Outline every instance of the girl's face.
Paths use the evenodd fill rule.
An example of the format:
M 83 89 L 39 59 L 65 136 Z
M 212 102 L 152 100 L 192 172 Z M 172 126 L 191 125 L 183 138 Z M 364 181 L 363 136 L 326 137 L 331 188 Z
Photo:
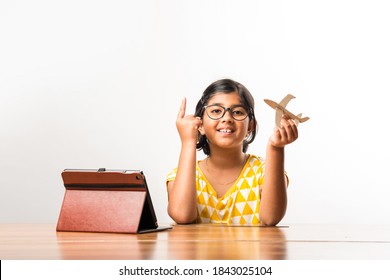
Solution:
M 235 92 L 233 93 L 217 93 L 209 99 L 207 105 L 219 105 L 226 108 L 231 108 L 234 110 L 227 110 L 223 116 L 223 117 L 217 120 L 211 119 L 204 111 L 202 122 L 203 120 L 202 126 L 198 129 L 202 135 L 206 135 L 211 150 L 214 148 L 238 148 L 242 150 L 243 141 L 251 131 L 253 125 L 250 122 L 248 117 L 240 121 L 235 119 L 241 119 L 243 107 L 235 107 L 238 106 L 242 106 L 239 94 Z M 217 110 L 212 113 L 217 114 L 221 112 Z M 234 114 L 235 118 L 231 115 Z

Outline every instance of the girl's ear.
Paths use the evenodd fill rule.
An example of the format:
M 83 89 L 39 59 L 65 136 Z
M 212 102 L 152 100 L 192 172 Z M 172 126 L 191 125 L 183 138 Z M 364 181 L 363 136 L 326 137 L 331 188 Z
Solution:
M 198 129 L 199 133 L 204 136 L 205 134 L 203 126 L 203 124 L 201 124 Z
M 253 120 L 251 121 L 250 122 L 248 128 L 248 133 L 252 133 L 250 132 L 254 131 L 255 124 Z

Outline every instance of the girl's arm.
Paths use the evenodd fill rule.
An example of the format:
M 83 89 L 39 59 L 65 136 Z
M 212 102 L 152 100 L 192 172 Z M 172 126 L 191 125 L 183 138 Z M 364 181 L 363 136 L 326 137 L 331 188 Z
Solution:
M 285 214 L 287 206 L 287 181 L 284 170 L 284 149 L 285 145 L 292 143 L 298 138 L 298 132 L 297 127 L 293 120 L 289 119 L 284 115 L 281 125 L 281 128 L 275 128 L 274 134 L 270 138 L 267 146 L 266 157 L 266 166 L 264 178 L 264 184 L 261 195 L 260 214 L 260 218 L 263 224 L 270 226 L 273 226 L 277 224 L 281 221 Z
M 178 166 L 177 173 L 175 180 L 168 183 L 168 213 L 173 220 L 177 223 L 193 223 L 196 219 L 197 215 L 196 198 L 196 146 L 198 133 L 198 129 L 202 122 L 200 119 L 190 115 L 185 116 L 186 104 L 186 99 L 183 99 L 177 119 L 176 124 L 182 143 Z

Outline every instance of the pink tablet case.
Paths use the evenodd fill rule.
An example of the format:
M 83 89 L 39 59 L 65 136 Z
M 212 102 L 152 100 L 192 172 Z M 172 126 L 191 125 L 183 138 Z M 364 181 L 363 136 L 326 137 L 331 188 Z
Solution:
M 166 229 L 171 227 L 158 227 L 157 221 L 153 206 L 148 190 L 144 174 L 140 171 L 122 170 L 107 170 L 103 169 L 95 170 L 83 170 L 69 169 L 62 172 L 62 177 L 66 189 L 57 225 L 57 231 L 109 232 L 116 233 L 139 233 Z

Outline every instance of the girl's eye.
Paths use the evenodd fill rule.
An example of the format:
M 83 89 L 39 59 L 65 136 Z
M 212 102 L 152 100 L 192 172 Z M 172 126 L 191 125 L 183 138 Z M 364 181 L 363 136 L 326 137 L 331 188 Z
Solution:
M 234 115 L 236 115 L 240 116 L 245 115 L 247 114 L 245 110 L 242 108 L 238 108 L 240 109 L 235 109 L 233 112 Z

